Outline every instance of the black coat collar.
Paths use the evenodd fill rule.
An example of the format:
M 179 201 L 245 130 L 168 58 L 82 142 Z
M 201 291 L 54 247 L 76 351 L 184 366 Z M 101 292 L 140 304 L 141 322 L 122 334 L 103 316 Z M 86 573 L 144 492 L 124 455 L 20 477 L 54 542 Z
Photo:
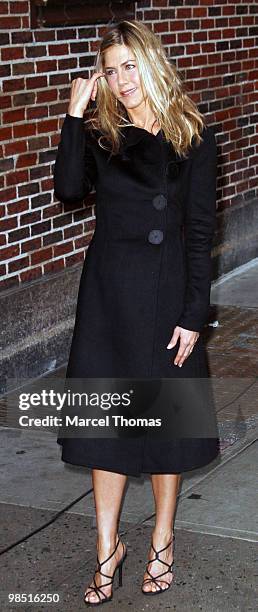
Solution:
M 119 153 L 124 161 L 131 160 L 136 155 L 147 159 L 156 163 L 161 154 L 160 147 L 162 146 L 167 157 L 167 164 L 175 164 L 184 160 L 178 154 L 171 143 L 166 141 L 163 131 L 161 130 L 155 135 L 147 131 L 146 129 L 130 125 L 126 127 L 125 126 L 121 128 L 121 144 Z
M 122 148 L 126 149 L 131 146 L 135 146 L 140 142 L 144 141 L 149 144 L 152 142 L 164 140 L 164 135 L 161 129 L 157 135 L 155 135 L 149 132 L 146 129 L 130 125 L 126 127 L 125 126 L 121 128 Z
M 179 156 L 171 143 L 166 141 L 164 134 L 161 129 L 156 136 L 145 129 L 131 125 L 120 127 L 120 148 L 117 155 L 123 160 L 121 161 L 130 162 L 148 164 L 157 164 L 157 160 L 161 159 L 161 155 L 165 154 L 167 169 L 172 176 L 177 176 L 180 164 L 184 159 Z M 94 137 L 98 138 L 102 134 L 97 130 Z M 109 147 L 110 143 L 106 143 Z

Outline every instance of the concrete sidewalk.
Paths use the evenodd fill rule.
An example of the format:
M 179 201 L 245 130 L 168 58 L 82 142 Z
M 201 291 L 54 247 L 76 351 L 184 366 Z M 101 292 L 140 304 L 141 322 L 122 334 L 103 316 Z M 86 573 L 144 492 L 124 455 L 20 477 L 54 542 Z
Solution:
M 258 325 L 257 318 L 258 293 L 256 281 L 258 266 L 257 261 L 243 267 L 213 286 L 210 325 L 204 330 L 211 376 L 214 382 L 221 444 L 221 459 L 203 469 L 184 474 L 176 519 L 175 576 L 173 587 L 166 593 L 151 599 L 142 595 L 140 590 L 154 518 L 154 506 L 149 475 L 138 479 L 130 478 L 121 514 L 120 531 L 128 547 L 128 556 L 125 563 L 123 588 L 114 590 L 114 599 L 104 608 L 111 610 L 176 610 L 184 612 L 201 610 L 211 612 L 256 609 L 254 558 L 257 539 L 255 484 L 255 460 L 257 456 L 257 396 Z M 95 514 L 90 470 L 62 463 L 55 433 L 48 431 L 28 431 L 6 426 L 6 397 L 0 400 L 0 421 L 2 482 L 0 500 L 2 531 L 1 550 L 24 538 L 26 539 L 1 555 L 1 574 L 3 583 L 0 602 L 0 611 L 20 610 L 74 612 L 86 609 L 83 600 L 83 589 L 91 581 L 96 559 L 95 547 L 96 533 Z M 56 603 L 8 603 L 8 593 L 58 593 L 60 600 Z M 86 496 L 54 520 L 56 514 L 87 491 Z M 245 300 L 238 292 L 244 286 Z M 61 377 L 65 372 L 61 369 L 54 374 Z M 33 536 L 25 537 L 35 530 L 39 530 Z

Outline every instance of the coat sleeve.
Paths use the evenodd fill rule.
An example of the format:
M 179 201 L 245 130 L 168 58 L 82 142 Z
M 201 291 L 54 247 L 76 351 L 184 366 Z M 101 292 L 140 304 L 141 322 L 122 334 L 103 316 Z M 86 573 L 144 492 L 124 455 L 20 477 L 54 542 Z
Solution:
M 201 135 L 203 140 L 193 151 L 191 171 L 186 206 L 184 225 L 184 237 L 187 277 L 183 311 L 176 325 L 188 330 L 200 332 L 207 320 L 210 300 L 211 274 L 212 270 L 211 261 L 211 251 L 213 238 L 216 225 L 216 189 L 217 167 L 217 151 L 215 135 L 212 128 L 206 125 Z
M 67 113 L 64 119 L 61 132 L 61 138 L 58 147 L 54 168 L 54 190 L 55 196 L 63 202 L 72 201 L 83 200 L 86 195 L 91 192 L 97 176 L 97 169 L 95 159 L 90 144 L 89 137 L 84 125 L 84 118 L 72 116 Z

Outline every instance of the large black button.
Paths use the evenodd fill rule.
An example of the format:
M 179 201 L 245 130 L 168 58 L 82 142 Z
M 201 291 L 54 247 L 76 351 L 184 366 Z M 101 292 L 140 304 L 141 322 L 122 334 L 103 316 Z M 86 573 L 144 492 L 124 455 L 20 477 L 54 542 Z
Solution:
M 158 210 L 163 210 L 167 205 L 167 198 L 162 194 L 157 194 L 153 199 L 153 206 Z
M 161 230 L 155 229 L 150 231 L 148 237 L 148 241 L 153 244 L 159 244 L 162 242 L 163 238 L 163 231 Z

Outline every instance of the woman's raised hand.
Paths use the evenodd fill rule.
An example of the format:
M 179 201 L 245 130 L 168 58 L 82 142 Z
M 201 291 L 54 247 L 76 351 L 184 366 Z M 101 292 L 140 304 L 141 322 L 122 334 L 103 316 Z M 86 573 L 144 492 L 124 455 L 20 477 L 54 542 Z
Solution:
M 71 88 L 70 99 L 68 109 L 68 114 L 79 117 L 83 117 L 84 112 L 86 109 L 90 99 L 95 100 L 97 93 L 97 81 L 101 76 L 105 76 L 105 73 L 101 72 L 95 72 L 90 79 L 86 79 L 79 77 L 73 80 L 71 84 Z

